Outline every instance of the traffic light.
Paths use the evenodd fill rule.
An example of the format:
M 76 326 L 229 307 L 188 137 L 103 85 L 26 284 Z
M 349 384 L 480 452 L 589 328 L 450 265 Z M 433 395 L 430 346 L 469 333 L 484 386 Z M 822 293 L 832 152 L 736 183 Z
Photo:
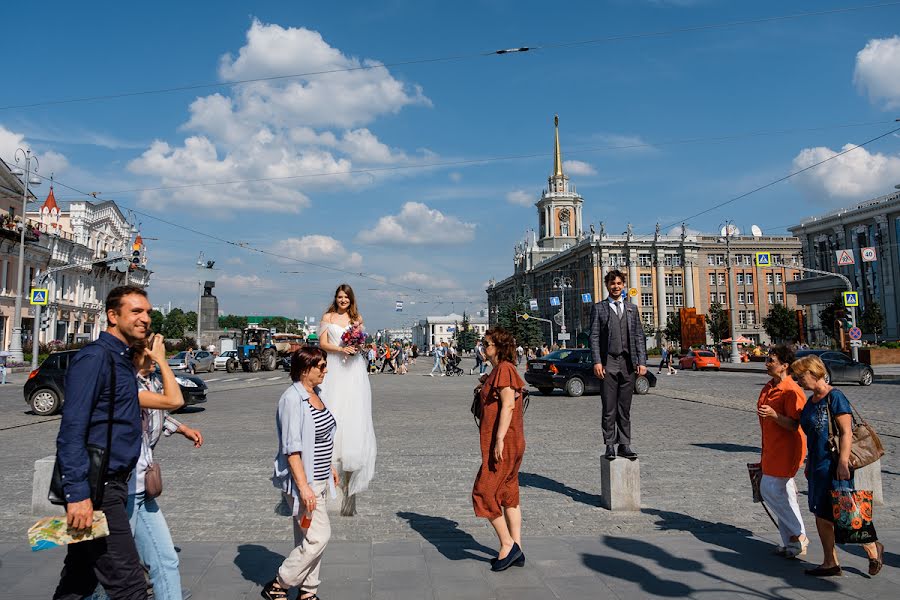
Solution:
M 42 332 L 48 329 L 50 320 L 50 315 L 49 311 L 43 311 L 40 316 L 40 328 Z

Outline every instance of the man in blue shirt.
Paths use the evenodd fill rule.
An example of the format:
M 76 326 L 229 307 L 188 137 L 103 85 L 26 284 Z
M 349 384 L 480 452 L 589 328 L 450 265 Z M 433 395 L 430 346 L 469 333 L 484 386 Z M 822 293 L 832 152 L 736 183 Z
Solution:
M 68 525 L 75 529 L 87 529 L 91 527 L 94 510 L 104 510 L 111 533 L 108 537 L 69 545 L 60 581 L 53 598 L 69 600 L 81 599 L 92 594 L 99 580 L 112 600 L 147 598 L 146 584 L 126 512 L 127 482 L 139 457 L 142 433 L 136 374 L 130 350 L 130 345 L 149 336 L 151 306 L 143 289 L 133 286 L 121 286 L 112 290 L 106 298 L 107 328 L 96 341 L 86 346 L 73 357 L 67 372 L 65 385 L 66 395 L 57 443 L 57 459 L 62 477 Z M 113 402 L 112 439 L 102 505 L 93 506 L 88 478 L 89 466 L 88 444 L 106 447 L 110 401 Z M 111 369 L 115 369 L 115 390 L 111 389 L 113 379 Z

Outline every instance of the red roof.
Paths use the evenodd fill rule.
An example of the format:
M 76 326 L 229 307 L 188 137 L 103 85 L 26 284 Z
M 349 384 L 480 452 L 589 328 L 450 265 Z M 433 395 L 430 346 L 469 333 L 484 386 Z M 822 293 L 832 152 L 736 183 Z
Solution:
M 42 207 L 41 212 L 43 213 L 45 208 L 49 212 L 53 212 L 54 210 L 58 213 L 60 210 L 56 202 L 53 191 L 53 187 L 51 186 L 49 193 Z

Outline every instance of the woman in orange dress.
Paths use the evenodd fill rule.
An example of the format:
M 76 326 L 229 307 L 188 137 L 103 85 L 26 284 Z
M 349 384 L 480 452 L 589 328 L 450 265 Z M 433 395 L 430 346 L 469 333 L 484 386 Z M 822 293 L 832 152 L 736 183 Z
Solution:
M 499 327 L 486 331 L 484 346 L 485 355 L 493 368 L 481 387 L 480 395 L 483 414 L 480 426 L 482 464 L 475 481 L 472 497 L 476 516 L 489 519 L 499 539 L 500 549 L 497 558 L 492 561 L 492 571 L 502 571 L 513 565 L 524 566 L 521 535 L 522 518 L 519 503 L 518 475 L 525 449 L 522 392 L 525 388 L 525 383 L 516 370 L 516 341 L 510 333 Z

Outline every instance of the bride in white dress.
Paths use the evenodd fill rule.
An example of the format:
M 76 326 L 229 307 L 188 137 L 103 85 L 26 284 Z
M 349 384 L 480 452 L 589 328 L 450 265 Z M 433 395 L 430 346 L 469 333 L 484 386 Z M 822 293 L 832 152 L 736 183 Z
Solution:
M 341 339 L 344 332 L 354 323 L 362 324 L 352 288 L 346 284 L 341 284 L 336 290 L 333 302 L 322 318 L 319 330 L 320 345 L 328 354 L 328 368 L 322 387 L 328 402 L 328 407 L 337 422 L 334 444 L 333 461 L 338 471 L 342 476 L 344 499 L 341 510 L 342 515 L 349 516 L 356 513 L 355 494 L 366 490 L 374 474 L 376 454 L 376 442 L 372 418 L 371 390 L 367 370 L 367 358 L 353 347 L 346 347 Z

